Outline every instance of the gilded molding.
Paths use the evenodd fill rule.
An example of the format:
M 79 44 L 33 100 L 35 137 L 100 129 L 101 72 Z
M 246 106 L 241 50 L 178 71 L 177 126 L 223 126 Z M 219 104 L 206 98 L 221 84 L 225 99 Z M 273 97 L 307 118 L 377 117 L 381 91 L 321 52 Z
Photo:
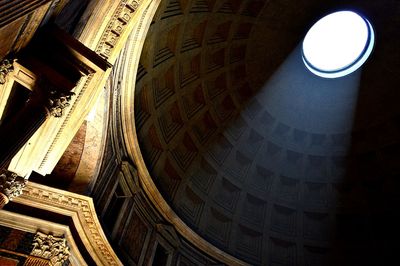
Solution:
M 25 188 L 21 197 L 16 198 L 15 202 L 36 208 L 42 209 L 63 215 L 71 217 L 82 241 L 90 254 L 97 265 L 122 265 L 118 258 L 111 247 L 106 238 L 97 217 L 92 198 L 62 190 L 38 184 L 30 181 Z
M 13 61 L 8 59 L 5 59 L 1 62 L 0 67 L 0 84 L 4 84 L 6 83 L 6 79 L 7 75 L 11 72 L 13 72 L 14 68 L 13 65 Z
M 50 265 L 55 266 L 62 266 L 64 262 L 68 260 L 70 253 L 65 237 L 57 237 L 50 234 L 46 234 L 41 232 L 37 232 L 33 240 L 33 248 L 30 255 L 50 260 Z
M 23 189 L 26 185 L 27 184 L 27 180 L 10 171 L 7 171 L 0 174 L 0 193 L 4 194 L 10 201 L 19 196 L 23 193 Z

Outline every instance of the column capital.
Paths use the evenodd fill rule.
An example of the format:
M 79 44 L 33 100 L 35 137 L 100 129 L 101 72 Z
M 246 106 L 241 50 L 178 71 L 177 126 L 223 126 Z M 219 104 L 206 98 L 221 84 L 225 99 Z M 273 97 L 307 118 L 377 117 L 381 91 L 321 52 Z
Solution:
M 59 92 L 61 91 L 51 89 L 48 94 L 47 97 L 46 109 L 48 110 L 50 115 L 58 118 L 63 116 L 63 111 L 66 107 L 70 106 L 70 102 L 75 93 L 71 92 Z
M 0 62 L 0 84 L 5 84 L 6 82 L 6 76 L 9 74 L 7 73 L 13 72 L 14 69 L 13 62 L 15 60 L 5 59 Z
M 27 180 L 10 171 L 5 171 L 0 174 L 0 193 L 4 195 L 11 201 L 15 197 L 17 197 L 22 194 L 23 188 L 26 186 Z
M 64 114 L 64 109 L 70 106 L 72 98 L 75 94 L 74 92 L 65 90 L 54 85 L 51 81 L 44 77 L 42 77 L 36 81 L 36 85 L 32 95 L 29 101 L 33 104 L 42 106 L 45 108 L 47 116 L 52 116 L 57 118 L 61 118 Z
M 69 248 L 67 244 L 66 238 L 64 236 L 58 237 L 51 234 L 46 234 L 38 231 L 34 237 L 33 242 L 33 248 L 30 255 L 50 260 L 50 265 L 55 266 L 62 266 L 66 260 L 68 260 L 70 253 Z

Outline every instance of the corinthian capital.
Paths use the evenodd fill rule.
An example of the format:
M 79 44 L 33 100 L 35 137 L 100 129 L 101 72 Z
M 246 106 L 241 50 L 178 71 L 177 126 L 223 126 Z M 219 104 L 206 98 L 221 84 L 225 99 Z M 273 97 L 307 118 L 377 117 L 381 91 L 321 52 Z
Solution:
M 53 90 L 49 92 L 48 101 L 46 107 L 49 111 L 52 116 L 57 117 L 62 117 L 63 113 L 63 110 L 70 105 L 70 102 L 74 93 L 72 92 L 61 92 L 54 90 Z
M 18 176 L 17 174 L 7 171 L 0 174 L 0 193 L 4 194 L 8 199 L 8 200 L 12 200 L 15 197 L 17 197 L 22 194 L 22 189 L 26 186 L 27 180 L 23 178 Z
M 50 260 L 50 265 L 55 266 L 62 266 L 67 259 L 68 259 L 70 254 L 66 239 L 63 237 L 57 237 L 50 234 L 46 234 L 41 232 L 37 232 L 33 240 L 33 248 L 30 255 Z
M 13 71 L 14 70 L 13 66 L 13 62 L 12 60 L 4 59 L 4 60 L 0 62 L 0 84 L 4 84 L 6 82 L 6 78 L 7 74 Z

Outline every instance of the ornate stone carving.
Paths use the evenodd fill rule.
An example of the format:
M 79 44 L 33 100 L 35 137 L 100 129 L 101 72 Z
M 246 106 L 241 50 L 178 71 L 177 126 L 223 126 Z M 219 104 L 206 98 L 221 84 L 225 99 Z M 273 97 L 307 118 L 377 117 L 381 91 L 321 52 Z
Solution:
M 124 0 L 119 2 L 120 3 L 108 25 L 105 31 L 102 35 L 101 41 L 100 42 L 96 49 L 96 53 L 97 53 L 104 58 L 107 59 L 111 56 L 113 50 L 117 45 L 120 40 L 121 36 L 126 29 L 133 16 L 133 14 L 139 6 L 140 1 L 134 0 Z
M 0 84 L 4 84 L 6 82 L 6 78 L 7 74 L 13 71 L 14 70 L 13 66 L 13 62 L 7 59 L 5 59 L 1 62 L 0 67 Z
M 77 194 L 64 191 L 31 182 L 24 188 L 24 194 L 20 197 L 16 199 L 17 203 L 36 206 L 39 202 L 41 208 L 54 211 L 54 208 L 61 210 L 65 210 L 65 215 L 73 215 L 77 217 L 76 225 L 83 229 L 84 234 L 79 235 L 91 245 L 91 249 L 94 250 L 94 258 L 97 265 L 122 265 L 107 240 L 102 230 L 100 223 L 97 218 L 95 209 L 91 198 Z
M 67 92 L 65 93 L 54 90 L 51 90 L 49 94 L 48 99 L 47 106 L 46 106 L 52 116 L 57 117 L 62 117 L 64 109 L 69 106 L 73 95 L 75 95 L 75 93 L 71 92 Z
M 8 200 L 13 200 L 14 197 L 17 197 L 21 195 L 24 187 L 26 186 L 27 182 L 27 180 L 23 178 L 18 176 L 17 174 L 10 172 L 6 171 L 8 172 L 2 173 L 0 175 L 0 192 L 7 196 Z
M 62 266 L 64 262 L 68 259 L 70 254 L 66 239 L 63 237 L 57 237 L 50 234 L 46 234 L 41 232 L 37 232 L 33 240 L 33 248 L 30 255 L 50 260 L 50 265 L 57 266 Z

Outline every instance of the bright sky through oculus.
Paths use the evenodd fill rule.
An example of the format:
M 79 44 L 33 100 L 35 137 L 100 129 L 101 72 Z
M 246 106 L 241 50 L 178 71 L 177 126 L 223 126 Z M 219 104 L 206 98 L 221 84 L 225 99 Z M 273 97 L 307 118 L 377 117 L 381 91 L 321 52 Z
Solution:
M 374 33 L 371 25 L 366 19 L 351 11 L 340 11 L 325 16 L 312 26 L 306 35 L 303 42 L 303 60 L 308 69 L 316 75 L 327 78 L 335 78 L 349 74 L 359 68 L 365 61 L 372 51 L 374 40 Z

